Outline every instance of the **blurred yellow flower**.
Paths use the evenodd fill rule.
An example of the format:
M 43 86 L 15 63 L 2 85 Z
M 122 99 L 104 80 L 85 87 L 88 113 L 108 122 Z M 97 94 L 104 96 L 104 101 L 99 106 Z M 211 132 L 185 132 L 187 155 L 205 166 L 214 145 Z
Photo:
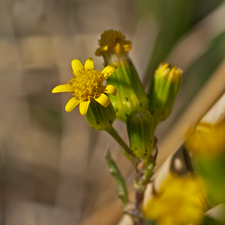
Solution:
M 100 56 L 107 51 L 117 53 L 117 54 L 124 53 L 130 51 L 131 47 L 131 41 L 126 40 L 125 34 L 124 36 L 121 31 L 109 30 L 107 31 L 105 31 L 101 36 L 101 40 L 100 38 L 99 43 L 100 47 L 96 50 L 95 54 L 96 56 Z
M 75 59 L 71 62 L 71 64 L 73 71 L 74 77 L 66 84 L 59 85 L 55 87 L 52 91 L 52 93 L 67 92 L 73 92 L 73 96 L 66 105 L 65 110 L 70 113 L 79 103 L 79 110 L 82 115 L 86 115 L 89 105 L 93 99 L 102 105 L 102 106 L 107 107 L 110 103 L 109 99 L 105 93 L 116 95 L 117 91 L 115 87 L 111 85 L 104 85 L 103 83 L 117 68 L 115 64 L 111 64 L 104 68 L 101 72 L 94 69 L 94 65 L 93 60 L 90 58 L 85 61 L 84 67 L 79 60 Z
M 208 154 L 212 155 L 213 154 L 217 154 L 222 152 L 225 151 L 225 122 L 221 120 L 221 122 L 215 125 L 203 123 L 199 123 L 194 129 L 194 130 L 188 138 L 186 142 L 185 143 L 185 147 L 190 151 L 196 154 Z
M 143 211 L 146 218 L 158 222 L 157 225 L 183 225 L 192 224 L 192 223 L 196 225 L 201 223 L 203 216 L 203 208 L 200 201 L 199 197 L 201 197 L 199 187 L 196 180 L 190 177 L 178 177 L 172 174 L 163 184 L 157 194 L 153 196 L 151 200 L 147 204 Z

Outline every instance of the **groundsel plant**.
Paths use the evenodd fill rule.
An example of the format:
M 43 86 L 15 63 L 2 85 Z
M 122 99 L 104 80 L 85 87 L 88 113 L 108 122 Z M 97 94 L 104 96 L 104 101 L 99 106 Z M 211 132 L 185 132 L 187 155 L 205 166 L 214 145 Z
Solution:
M 144 195 L 147 185 L 153 181 L 151 180 L 157 160 L 158 149 L 155 134 L 155 130 L 159 124 L 169 116 L 172 110 L 176 97 L 181 85 L 182 75 L 182 70 L 173 65 L 163 62 L 159 62 L 152 79 L 149 93 L 145 93 L 137 72 L 128 54 L 131 49 L 132 44 L 121 31 L 109 30 L 103 33 L 98 42 L 99 46 L 95 53 L 96 56 L 103 57 L 105 68 L 101 71 L 94 70 L 94 64 L 92 59 L 87 59 L 83 66 L 77 58 L 72 61 L 73 78 L 66 84 L 56 86 L 52 91 L 53 93 L 64 92 L 71 92 L 73 96 L 66 105 L 65 110 L 70 113 L 79 103 L 79 110 L 81 115 L 85 116 L 90 127 L 99 130 L 104 130 L 110 134 L 119 144 L 123 153 L 134 166 L 136 173 L 134 182 L 135 200 L 131 200 L 124 180 L 115 162 L 112 158 L 109 151 L 105 154 L 105 158 L 110 171 L 117 184 L 124 213 L 130 215 L 135 225 L 154 224 L 170 225 L 195 224 L 202 224 L 205 210 L 200 201 L 198 196 L 199 190 L 196 177 L 176 177 L 173 175 L 165 182 L 159 192 L 154 193 L 153 197 L 145 207 L 143 207 Z M 118 119 L 126 124 L 129 141 L 128 146 L 113 127 L 113 122 Z M 179 212 L 175 213 L 178 208 Z

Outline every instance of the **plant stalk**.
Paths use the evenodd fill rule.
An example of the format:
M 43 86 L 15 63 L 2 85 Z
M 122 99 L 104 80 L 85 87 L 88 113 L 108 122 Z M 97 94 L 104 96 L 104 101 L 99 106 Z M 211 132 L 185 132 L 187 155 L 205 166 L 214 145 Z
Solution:
M 122 148 L 122 151 L 125 156 L 134 164 L 135 168 L 136 168 L 137 165 L 140 161 L 133 153 L 132 151 L 126 144 L 118 134 L 116 130 L 112 127 L 106 130 L 118 143 Z

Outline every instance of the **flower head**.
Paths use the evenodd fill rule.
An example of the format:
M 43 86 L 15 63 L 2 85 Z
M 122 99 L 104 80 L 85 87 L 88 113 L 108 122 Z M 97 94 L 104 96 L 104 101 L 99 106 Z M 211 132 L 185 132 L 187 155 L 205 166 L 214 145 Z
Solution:
M 144 213 L 147 219 L 156 220 L 158 225 L 186 225 L 192 223 L 197 225 L 202 222 L 204 210 L 200 199 L 201 197 L 201 193 L 198 185 L 197 180 L 190 177 L 178 177 L 172 174 L 163 184 L 160 189 L 158 193 L 149 201 L 144 209 Z
M 120 53 L 124 53 L 130 51 L 131 47 L 131 41 L 127 40 L 126 39 L 125 35 L 122 34 L 122 32 L 113 30 L 107 30 L 109 31 L 105 31 L 101 36 L 101 40 L 100 38 L 99 43 L 100 47 L 95 51 L 96 56 L 100 56 L 104 54 L 104 53 L 108 51 L 109 52 L 120 54 Z
M 52 93 L 65 92 L 73 92 L 73 97 L 67 103 L 65 109 L 67 112 L 71 112 L 79 103 L 79 108 L 81 115 L 86 115 L 89 105 L 93 99 L 102 105 L 102 106 L 106 107 L 109 105 L 110 101 L 105 93 L 116 95 L 117 91 L 115 87 L 111 85 L 104 85 L 103 82 L 115 71 L 117 67 L 113 64 L 111 64 L 104 68 L 101 72 L 94 69 L 94 65 L 93 60 L 90 58 L 85 61 L 84 67 L 79 60 L 75 59 L 71 62 L 71 64 L 73 71 L 74 77 L 66 84 L 59 85 L 55 87 L 52 91 Z

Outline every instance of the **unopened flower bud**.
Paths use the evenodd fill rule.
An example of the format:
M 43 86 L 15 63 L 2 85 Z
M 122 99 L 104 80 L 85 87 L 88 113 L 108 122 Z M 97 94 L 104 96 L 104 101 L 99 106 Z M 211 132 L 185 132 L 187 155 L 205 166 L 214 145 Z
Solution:
M 106 130 L 111 128 L 113 123 L 116 118 L 116 114 L 114 109 L 111 103 L 106 107 L 103 106 L 97 102 L 93 100 L 90 104 L 87 112 L 86 117 L 88 123 L 92 128 L 100 130 Z
M 166 63 L 161 63 L 155 72 L 151 86 L 149 96 L 150 105 L 149 109 L 155 120 L 155 124 L 157 125 L 162 121 L 166 119 L 170 114 L 172 110 L 175 99 L 180 88 L 182 76 L 182 70 L 176 67 Z
M 130 147 L 134 154 L 138 157 L 142 159 L 146 159 L 152 154 L 154 147 L 154 119 L 150 112 L 147 110 L 139 110 L 131 113 L 127 119 L 127 129 L 130 142 Z

